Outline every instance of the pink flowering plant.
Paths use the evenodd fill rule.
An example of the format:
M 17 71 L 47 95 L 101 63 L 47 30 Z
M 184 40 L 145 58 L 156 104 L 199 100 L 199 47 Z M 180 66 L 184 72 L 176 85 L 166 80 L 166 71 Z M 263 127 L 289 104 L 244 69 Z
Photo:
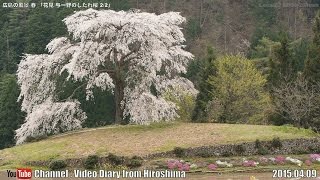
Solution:
M 305 159 L 305 163 L 307 166 L 311 166 L 312 165 L 312 161 L 308 159 L 306 161 Z
M 215 164 L 209 164 L 208 167 L 209 170 L 213 171 L 217 169 L 219 167 Z
M 242 162 L 240 159 L 232 161 L 228 162 L 226 158 L 224 161 L 217 160 L 217 161 L 212 160 L 214 161 L 208 160 L 206 163 L 205 161 L 194 163 L 190 162 L 186 162 L 182 160 L 177 160 L 173 159 L 166 161 L 167 163 L 167 168 L 173 170 L 187 171 L 205 168 L 209 169 L 211 171 L 216 171 L 219 167 L 226 168 L 233 167 L 233 165 L 237 166 L 250 167 L 256 167 L 259 165 L 263 165 L 261 166 L 267 165 L 273 163 L 271 164 L 283 165 L 288 163 L 291 164 L 295 164 L 299 166 L 305 165 L 306 166 L 311 166 L 315 164 L 320 163 L 320 154 L 310 154 L 300 160 L 295 158 L 288 157 L 285 157 L 280 155 L 273 157 L 264 157 L 264 156 L 249 160 L 245 159 L 247 158 L 242 158 Z
M 285 157 L 281 156 L 276 156 L 275 158 L 275 162 L 278 164 L 284 164 L 285 162 Z
M 174 160 L 169 160 L 168 159 L 167 164 L 168 169 L 177 169 L 181 171 L 189 171 L 190 169 L 190 164 L 188 163 L 182 162 L 184 161 Z
M 269 159 L 265 157 L 260 157 L 259 160 L 260 163 L 263 164 L 267 164 L 269 161 Z
M 260 162 L 256 162 L 252 160 L 246 160 L 244 161 L 243 161 L 242 165 L 245 167 L 256 167 L 259 163 Z
M 316 162 L 316 161 L 320 162 L 320 154 L 310 154 L 309 157 L 311 161 Z
M 178 165 L 180 162 L 177 160 L 169 160 L 168 159 L 167 164 L 168 169 L 175 169 Z

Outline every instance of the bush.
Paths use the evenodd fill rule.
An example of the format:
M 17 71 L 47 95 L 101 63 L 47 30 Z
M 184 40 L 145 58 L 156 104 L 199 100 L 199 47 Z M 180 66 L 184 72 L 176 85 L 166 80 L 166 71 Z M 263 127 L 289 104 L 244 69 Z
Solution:
M 267 148 L 263 147 L 261 141 L 258 139 L 256 139 L 255 143 L 255 147 L 257 150 L 257 154 L 262 155 L 264 155 L 269 154 L 269 150 Z
M 258 149 L 262 147 L 261 141 L 258 139 L 256 139 L 255 144 L 255 148 Z
M 269 154 L 269 153 L 268 149 L 265 148 L 261 146 L 262 147 L 256 148 L 258 149 L 257 152 L 259 155 L 265 155 Z
M 275 112 L 272 112 L 268 117 L 268 122 L 269 122 L 274 125 L 279 126 L 283 125 L 291 123 L 290 122 L 290 121 L 282 116 Z
M 277 149 L 283 148 L 282 147 L 282 143 L 279 137 L 275 137 L 277 138 L 273 138 L 271 142 L 271 147 Z
M 240 145 L 236 145 L 235 148 L 236 153 L 240 155 L 244 153 L 246 151 L 245 147 L 241 144 Z
M 132 168 L 136 168 L 142 166 L 143 162 L 143 159 L 141 157 L 137 156 L 133 156 L 132 158 L 128 160 L 127 167 Z
M 61 160 L 54 160 L 56 161 L 52 161 L 49 166 L 49 169 L 54 170 L 61 170 L 66 168 L 67 167 L 67 163 L 66 165 L 65 161 Z
M 185 156 L 185 149 L 184 149 L 180 147 L 175 147 L 173 151 L 173 153 L 174 153 L 176 157 L 180 157 L 180 158 Z
M 320 133 L 320 117 L 315 117 L 311 119 L 310 127 L 308 128 L 312 128 L 310 129 L 317 133 Z M 319 99 L 318 102 L 319 105 L 320 103 L 320 97 L 317 99 Z M 318 96 L 320 96 L 319 94 Z
M 116 156 L 116 155 L 110 153 L 107 158 L 108 158 L 109 162 L 113 165 L 116 166 L 120 165 L 124 163 L 124 158 L 120 156 Z
M 28 136 L 25 141 L 26 142 L 35 142 L 46 139 L 47 138 L 49 137 L 46 135 L 42 135 L 40 136 L 35 136 L 37 137 L 32 136 Z
M 86 169 L 93 169 L 97 166 L 99 161 L 99 157 L 96 155 L 92 155 L 88 156 L 84 163 L 85 170 Z

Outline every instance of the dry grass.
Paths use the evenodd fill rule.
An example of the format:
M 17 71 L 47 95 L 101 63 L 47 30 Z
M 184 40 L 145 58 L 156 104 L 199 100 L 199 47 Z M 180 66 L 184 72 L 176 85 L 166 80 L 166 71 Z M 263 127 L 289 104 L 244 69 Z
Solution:
M 113 153 L 119 155 L 138 155 L 142 156 L 151 153 L 171 150 L 175 147 L 192 147 L 208 145 L 225 144 L 238 142 L 253 141 L 257 139 L 264 140 L 269 140 L 275 137 L 279 137 L 283 139 L 307 137 L 312 137 L 316 135 L 308 130 L 301 130 L 291 127 L 279 127 L 271 126 L 249 125 L 225 124 L 214 124 L 174 123 L 161 123 L 148 126 L 130 125 L 132 126 L 111 126 L 94 129 L 87 129 L 80 131 L 51 137 L 41 141 L 22 145 L 0 151 L 0 167 L 10 167 L 24 163 L 27 161 L 37 160 L 60 159 L 76 157 L 83 157 L 92 154 L 105 155 L 109 153 Z

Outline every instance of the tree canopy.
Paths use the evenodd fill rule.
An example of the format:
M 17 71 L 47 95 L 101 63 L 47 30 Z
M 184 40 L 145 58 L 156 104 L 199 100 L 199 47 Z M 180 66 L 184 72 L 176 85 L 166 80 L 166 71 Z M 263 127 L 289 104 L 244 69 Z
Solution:
M 216 71 L 216 75 L 209 76 L 208 81 L 210 85 L 214 87 L 211 93 L 211 100 L 208 104 L 207 111 L 215 121 L 233 123 L 267 123 L 264 114 L 269 108 L 270 102 L 268 94 L 264 88 L 266 84 L 267 80 L 255 67 L 251 61 L 239 55 L 235 56 L 229 55 L 217 59 L 215 63 Z

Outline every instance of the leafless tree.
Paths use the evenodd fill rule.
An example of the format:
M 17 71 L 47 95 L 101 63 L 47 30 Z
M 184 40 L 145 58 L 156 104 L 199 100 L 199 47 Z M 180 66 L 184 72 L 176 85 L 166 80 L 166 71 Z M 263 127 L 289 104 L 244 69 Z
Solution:
M 291 120 L 295 126 L 299 127 L 304 126 L 308 127 L 310 119 L 319 108 L 320 84 L 315 85 L 310 84 L 303 76 L 299 75 L 295 80 L 285 81 L 278 86 L 273 88 L 274 102 L 276 110 L 280 115 L 286 118 Z

